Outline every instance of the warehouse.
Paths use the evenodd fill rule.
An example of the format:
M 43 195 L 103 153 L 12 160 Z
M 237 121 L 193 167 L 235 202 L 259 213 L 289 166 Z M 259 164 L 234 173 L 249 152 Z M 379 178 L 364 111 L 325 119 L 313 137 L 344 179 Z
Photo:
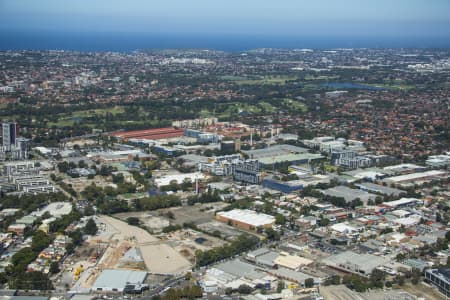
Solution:
M 217 220 L 228 223 L 234 226 L 242 228 L 248 230 L 256 230 L 258 227 L 269 228 L 275 223 L 275 219 L 273 216 L 261 213 L 246 209 L 235 209 L 230 211 L 224 212 L 218 212 L 216 216 Z
M 324 158 L 321 154 L 307 153 L 294 154 L 290 153 L 291 154 L 282 154 L 284 155 L 277 154 L 273 156 L 267 157 L 258 158 L 259 161 L 262 167 L 267 167 L 275 165 L 275 167 L 279 164 L 283 164 L 287 162 L 291 164 L 304 164 L 311 163 L 311 161 L 316 160 L 322 159 Z
M 406 194 L 406 192 L 402 190 L 397 189 L 381 185 L 366 182 L 359 184 L 355 184 L 355 186 L 362 190 L 375 193 L 379 193 L 384 195 L 388 195 L 399 196 L 402 194 Z
M 269 157 L 269 158 L 276 157 L 281 155 L 294 154 L 307 153 L 308 149 L 291 145 L 284 144 L 280 145 L 277 145 L 261 149 L 242 151 L 246 154 L 251 158 L 255 159 L 259 159 Z
M 190 182 L 195 183 L 196 180 L 202 180 L 206 177 L 201 173 L 197 172 L 192 172 L 194 173 L 183 173 L 167 175 L 159 177 L 154 179 L 154 183 L 159 187 L 168 185 L 174 182 L 178 184 L 182 183 L 186 180 L 190 180 Z
M 415 198 L 401 198 L 401 199 L 393 201 L 388 202 L 384 202 L 382 205 L 387 208 L 390 209 L 396 209 L 404 207 L 411 207 L 424 204 L 423 203 L 423 201 Z
M 355 189 L 350 188 L 345 186 L 337 186 L 325 190 L 321 190 L 322 193 L 329 196 L 336 197 L 340 197 L 344 198 L 347 203 L 348 203 L 358 198 L 367 205 L 368 200 L 375 200 L 376 196 L 375 194 L 371 194 L 367 192 Z
M 388 263 L 388 260 L 382 257 L 377 256 L 369 254 L 360 254 L 350 251 L 346 251 L 344 252 L 330 256 L 322 261 L 324 264 L 332 268 L 338 269 L 343 271 L 365 276 L 369 276 L 374 269 L 384 265 L 384 264 Z
M 118 132 L 111 135 L 115 137 L 123 140 L 127 140 L 132 138 L 137 139 L 141 139 L 154 140 L 170 138 L 177 137 L 182 137 L 184 134 L 184 130 L 171 127 L 166 127 L 164 128 L 160 128 L 141 130 L 130 131 Z
M 147 272 L 140 271 L 126 270 L 119 270 L 107 269 L 102 272 L 95 282 L 92 287 L 92 291 L 120 292 L 123 292 L 124 288 L 128 285 L 142 285 L 146 279 L 147 275 Z
M 401 184 L 411 183 L 422 182 L 428 182 L 434 180 L 444 179 L 448 177 L 448 175 L 445 171 L 435 170 L 430 170 L 430 171 L 414 173 L 390 177 L 383 180 L 388 183 Z

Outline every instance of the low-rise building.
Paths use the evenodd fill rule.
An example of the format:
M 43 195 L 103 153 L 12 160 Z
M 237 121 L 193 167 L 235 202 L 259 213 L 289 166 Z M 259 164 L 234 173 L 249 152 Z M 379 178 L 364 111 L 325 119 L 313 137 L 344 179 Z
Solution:
M 235 209 L 230 211 L 224 212 L 218 212 L 216 215 L 217 220 L 248 230 L 255 230 L 258 228 L 271 228 L 275 222 L 275 217 L 265 214 L 246 209 Z

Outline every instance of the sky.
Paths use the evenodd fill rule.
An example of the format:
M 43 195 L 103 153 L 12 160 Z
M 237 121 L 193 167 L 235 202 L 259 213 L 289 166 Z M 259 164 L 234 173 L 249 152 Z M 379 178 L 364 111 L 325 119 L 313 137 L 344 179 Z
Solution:
M 296 36 L 334 36 L 435 37 L 450 38 L 450 0 L 271 0 L 94 0 L 0 0 L 0 32 L 40 32 L 47 31 L 70 32 L 137 33 L 223 34 L 238 35 L 273 35 Z

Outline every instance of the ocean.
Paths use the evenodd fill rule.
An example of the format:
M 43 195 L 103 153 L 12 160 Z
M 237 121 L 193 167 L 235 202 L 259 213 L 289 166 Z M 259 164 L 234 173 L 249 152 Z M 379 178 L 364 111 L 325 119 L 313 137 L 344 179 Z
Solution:
M 59 50 L 127 52 L 150 49 L 210 49 L 237 52 L 260 48 L 278 48 L 295 49 L 304 48 L 321 49 L 344 48 L 450 48 L 450 39 L 430 37 L 382 37 L 378 38 L 368 37 L 356 37 L 346 36 L 320 37 L 264 36 L 217 34 L 219 35 L 181 34 L 117 33 L 107 33 L 45 32 L 0 31 L 0 50 Z

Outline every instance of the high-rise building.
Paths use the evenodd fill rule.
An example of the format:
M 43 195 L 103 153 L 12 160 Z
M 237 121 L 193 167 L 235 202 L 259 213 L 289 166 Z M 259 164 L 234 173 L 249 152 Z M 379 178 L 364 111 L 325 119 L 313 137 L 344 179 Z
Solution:
M 2 145 L 7 149 L 9 149 L 16 144 L 16 139 L 18 135 L 18 124 L 14 122 L 5 122 L 7 123 L 2 123 Z

